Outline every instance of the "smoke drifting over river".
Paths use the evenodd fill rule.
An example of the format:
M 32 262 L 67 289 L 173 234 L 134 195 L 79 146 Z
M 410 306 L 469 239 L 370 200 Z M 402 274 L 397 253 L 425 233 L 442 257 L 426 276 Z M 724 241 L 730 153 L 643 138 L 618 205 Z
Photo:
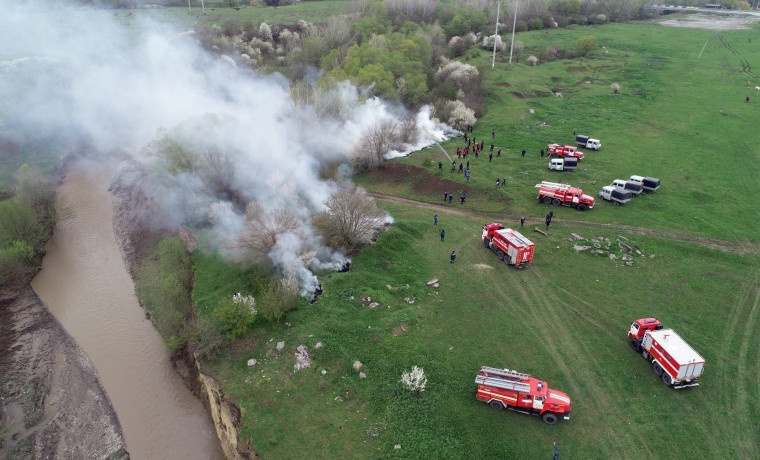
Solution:
M 225 208 L 214 220 L 220 241 L 238 231 L 244 218 L 239 207 L 225 206 L 218 190 L 212 190 L 202 176 L 210 171 L 170 174 L 163 170 L 166 165 L 149 154 L 163 135 L 193 146 L 196 151 L 211 152 L 227 172 L 228 191 L 244 201 L 256 200 L 269 209 L 289 209 L 307 225 L 309 216 L 324 209 L 324 201 L 343 183 L 319 178 L 320 167 L 327 163 L 345 163 L 365 130 L 382 119 L 406 116 L 404 109 L 373 98 L 360 99 L 360 90 L 344 82 L 329 99 L 338 102 L 330 117 L 318 116 L 319 108 L 293 102 L 288 80 L 279 75 L 258 75 L 236 66 L 232 59 L 209 54 L 198 46 L 192 33 L 169 30 L 166 25 L 132 19 L 129 26 L 113 12 L 52 7 L 46 2 L 31 2 L 22 7 L 8 6 L 0 20 L 0 32 L 4 37 L 0 60 L 0 134 L 59 132 L 75 137 L 100 153 L 127 152 L 156 173 L 154 197 L 163 204 L 158 220 L 175 225 L 208 217 L 211 208 Z M 287 272 L 298 274 L 304 290 L 317 282 L 307 267 L 299 266 L 296 250 L 316 251 L 317 256 L 310 268 L 337 266 L 344 260 L 310 236 L 307 243 L 278 244 L 271 255 L 274 263 Z M 422 135 L 418 144 L 388 153 L 397 156 L 444 138 L 443 128 L 430 121 L 428 109 L 415 116 Z

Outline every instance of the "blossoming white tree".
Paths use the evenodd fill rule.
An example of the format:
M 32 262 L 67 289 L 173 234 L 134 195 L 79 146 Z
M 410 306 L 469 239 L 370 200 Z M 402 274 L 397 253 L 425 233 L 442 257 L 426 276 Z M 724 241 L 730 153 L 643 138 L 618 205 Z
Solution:
M 424 390 L 427 383 L 427 379 L 422 368 L 415 366 L 408 372 L 404 372 L 401 377 L 401 382 L 410 390 L 415 392 L 417 397 L 419 398 Z

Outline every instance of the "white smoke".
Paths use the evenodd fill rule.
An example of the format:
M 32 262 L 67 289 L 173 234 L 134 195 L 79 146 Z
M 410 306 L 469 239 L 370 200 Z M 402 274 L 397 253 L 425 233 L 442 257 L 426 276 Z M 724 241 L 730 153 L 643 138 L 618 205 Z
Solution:
M 167 25 L 140 20 L 137 13 L 128 26 L 112 11 L 64 8 L 33 1 L 20 6 L 5 5 L 0 27 L 4 39 L 0 54 L 0 130 L 23 131 L 49 130 L 76 133 L 98 152 L 131 152 L 137 160 L 156 169 L 155 159 L 143 156 L 146 146 L 164 131 L 196 145 L 213 145 L 222 149 L 231 165 L 231 188 L 246 200 L 257 200 L 268 209 L 287 209 L 299 217 L 310 237 L 294 241 L 294 235 L 282 235 L 270 257 L 277 268 L 298 278 L 305 293 L 318 283 L 311 269 L 339 268 L 347 259 L 322 245 L 309 226 L 310 216 L 324 209 L 324 202 L 340 185 L 334 180 L 322 180 L 318 171 L 327 162 L 345 163 L 364 131 L 381 119 L 405 116 L 405 109 L 374 98 L 362 99 L 360 90 L 347 83 L 340 84 L 334 95 L 341 109 L 331 117 L 318 117 L 310 107 L 293 103 L 288 80 L 280 75 L 254 75 L 230 57 L 210 55 L 199 47 L 192 32 L 171 30 Z M 153 196 L 163 204 L 161 218 L 173 225 L 209 218 L 220 241 L 234 238 L 244 223 L 244 213 L 214 194 L 196 174 L 166 176 L 157 184 Z M 416 117 L 421 133 L 419 146 L 444 139 L 446 129 L 430 121 L 430 108 L 424 108 Z M 299 257 L 299 251 L 316 253 L 308 268 Z M 347 181 L 351 170 L 346 164 L 340 167 L 337 181 Z

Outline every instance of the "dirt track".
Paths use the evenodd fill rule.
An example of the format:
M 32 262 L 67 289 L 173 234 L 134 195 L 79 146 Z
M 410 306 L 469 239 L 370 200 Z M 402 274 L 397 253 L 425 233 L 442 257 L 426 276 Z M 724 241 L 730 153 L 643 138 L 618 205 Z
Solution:
M 583 228 L 613 231 L 655 238 L 670 241 L 692 244 L 724 252 L 742 255 L 751 254 L 760 255 L 760 243 L 745 241 L 735 242 L 700 236 L 626 225 L 598 223 L 579 220 L 561 219 L 555 217 L 553 222 L 563 222 Z M 368 193 L 377 199 L 407 205 L 421 207 L 443 213 L 447 213 L 476 218 L 486 221 L 508 218 L 517 221 L 520 216 L 501 213 L 497 214 L 477 212 L 466 208 L 450 205 L 435 204 L 373 192 Z M 539 219 L 526 219 L 526 225 L 543 225 L 543 221 Z

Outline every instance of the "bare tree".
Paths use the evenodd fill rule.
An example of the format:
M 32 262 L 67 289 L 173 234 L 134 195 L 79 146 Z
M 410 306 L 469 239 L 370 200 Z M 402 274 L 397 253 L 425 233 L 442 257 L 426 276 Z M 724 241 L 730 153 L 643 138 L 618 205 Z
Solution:
M 267 210 L 259 203 L 254 201 L 249 203 L 246 208 L 246 219 L 243 230 L 234 245 L 238 249 L 246 250 L 254 261 L 259 261 L 265 258 L 277 242 L 279 236 L 287 233 L 296 234 L 302 234 L 301 226 L 295 214 L 287 210 L 281 209 Z
M 387 214 L 377 208 L 375 201 L 361 188 L 339 190 L 332 195 L 325 202 L 327 210 L 315 218 L 315 224 L 332 246 L 344 248 L 351 252 L 357 249 L 362 245 L 370 241 L 375 234 L 382 228 L 387 219 Z
M 362 170 L 368 170 L 376 167 L 383 161 L 385 154 L 400 142 L 400 126 L 395 120 L 389 119 L 384 119 L 374 124 L 363 132 L 358 143 L 354 149 L 351 158 L 351 164 L 355 167 Z

